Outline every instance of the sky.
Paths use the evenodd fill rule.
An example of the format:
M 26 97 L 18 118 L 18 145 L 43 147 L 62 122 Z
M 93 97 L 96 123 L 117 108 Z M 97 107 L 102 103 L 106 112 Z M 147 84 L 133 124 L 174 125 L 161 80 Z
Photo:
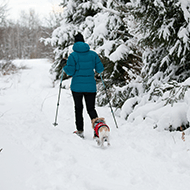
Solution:
M 61 0 L 2 0 L 6 2 L 7 2 L 9 11 L 8 14 L 9 14 L 8 18 L 15 20 L 17 20 L 19 17 L 21 11 L 24 10 L 27 12 L 28 10 L 32 8 L 33 9 L 42 17 L 47 15 L 54 9 L 58 10 L 57 9 L 59 8 L 59 4 L 63 1 Z

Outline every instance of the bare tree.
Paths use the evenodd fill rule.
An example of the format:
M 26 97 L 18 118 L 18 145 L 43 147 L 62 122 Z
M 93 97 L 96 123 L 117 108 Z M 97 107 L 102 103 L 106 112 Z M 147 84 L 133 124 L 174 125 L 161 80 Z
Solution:
M 5 20 L 6 10 L 6 5 L 0 5 L 0 60 L 3 59 L 11 60 L 16 58 L 23 59 L 27 58 L 31 59 L 36 58 L 49 58 L 53 59 L 54 57 L 53 48 L 50 44 L 46 45 L 39 39 L 50 37 L 53 31 L 60 21 L 58 18 L 58 15 L 54 14 L 49 19 L 49 24 L 43 22 L 43 24 L 39 18 L 39 16 L 32 8 L 28 11 L 21 11 L 20 17 L 17 21 Z
M 7 14 L 7 9 L 8 11 L 7 7 L 7 4 L 5 3 L 0 3 L 0 28 L 5 22 L 5 21 Z
M 4 56 L 4 52 L 5 53 L 3 49 L 3 44 L 2 46 L 4 39 L 4 32 L 5 28 L 4 28 L 6 21 L 7 5 L 6 3 L 0 3 L 0 58 L 1 60 Z

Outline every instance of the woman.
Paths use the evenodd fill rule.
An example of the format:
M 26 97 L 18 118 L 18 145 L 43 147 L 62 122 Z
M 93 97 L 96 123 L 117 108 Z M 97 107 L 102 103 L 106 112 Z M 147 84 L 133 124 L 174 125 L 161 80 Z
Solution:
M 84 97 L 86 105 L 87 111 L 91 119 L 91 120 L 98 117 L 97 113 L 95 109 L 96 87 L 96 82 L 94 76 L 94 68 L 96 72 L 101 73 L 104 69 L 103 65 L 100 60 L 98 54 L 93 51 L 91 51 L 89 46 L 88 44 L 84 42 L 84 39 L 81 33 L 79 33 L 73 38 L 75 38 L 75 42 L 73 46 L 73 51 L 68 58 L 66 66 L 64 68 L 65 73 L 70 76 L 72 76 L 71 89 L 74 101 L 75 107 L 75 115 L 76 125 L 77 131 L 73 132 L 75 133 L 81 137 L 84 138 L 84 134 L 83 133 L 84 129 L 83 116 L 83 105 L 82 101 L 83 97 Z

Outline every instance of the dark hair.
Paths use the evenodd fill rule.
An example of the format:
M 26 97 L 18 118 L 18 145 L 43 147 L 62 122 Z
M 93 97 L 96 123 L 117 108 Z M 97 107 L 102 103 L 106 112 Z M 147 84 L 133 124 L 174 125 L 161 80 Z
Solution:
M 80 33 L 78 33 L 75 37 L 74 35 L 75 42 L 80 42 L 78 41 L 83 42 L 84 42 L 84 39 L 82 34 Z

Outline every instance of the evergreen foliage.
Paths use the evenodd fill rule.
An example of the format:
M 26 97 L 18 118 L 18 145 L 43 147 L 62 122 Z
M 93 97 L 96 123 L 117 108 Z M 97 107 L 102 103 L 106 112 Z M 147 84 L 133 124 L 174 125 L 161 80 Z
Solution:
M 190 11 L 190 1 L 180 0 L 108 0 L 94 0 L 90 1 L 80 0 L 76 1 L 72 0 L 64 0 L 62 4 L 65 8 L 63 19 L 61 26 L 54 31 L 50 42 L 56 46 L 56 59 L 52 71 L 57 69 L 57 73 L 61 73 L 62 66 L 60 66 L 60 60 L 67 57 L 72 51 L 72 47 L 74 42 L 73 37 L 78 31 L 84 34 L 85 40 L 90 46 L 94 50 L 98 53 L 105 67 L 105 70 L 102 75 L 107 89 L 109 98 L 113 106 L 117 108 L 130 107 L 127 111 L 123 111 L 123 117 L 127 119 L 133 120 L 136 114 L 130 115 L 134 110 L 147 103 L 161 102 L 158 107 L 172 105 L 183 100 L 186 95 L 189 88 L 188 82 L 182 83 L 189 80 L 190 74 Z M 107 105 L 108 101 L 98 74 L 95 74 L 98 84 L 98 97 L 97 101 L 99 106 Z
M 186 79 L 190 76 L 190 55 L 189 51 L 190 45 L 189 35 L 190 37 L 189 23 L 189 19 L 186 19 L 181 4 L 179 0 L 142 0 L 137 4 L 133 4 L 134 6 L 131 11 L 133 14 L 135 19 L 138 24 L 136 31 L 136 35 L 143 34 L 143 37 L 139 41 L 140 45 L 146 49 L 144 56 L 144 61 L 145 65 L 142 72 L 142 75 L 147 86 L 147 90 L 149 90 L 151 83 L 155 79 L 156 75 L 159 75 L 159 80 L 166 82 L 173 80 L 180 82 L 184 81 Z
M 60 78 L 62 66 L 61 67 L 60 62 L 63 58 L 67 59 L 68 55 L 72 52 L 72 46 L 74 42 L 73 37 L 79 30 L 84 36 L 85 40 L 90 46 L 94 50 L 98 53 L 105 67 L 105 72 L 104 70 L 103 76 L 106 80 L 108 88 L 114 91 L 113 87 L 116 86 L 122 87 L 134 79 L 140 74 L 142 66 L 141 52 L 138 47 L 135 41 L 129 33 L 126 23 L 125 24 L 123 13 L 118 9 L 122 5 L 124 6 L 129 1 L 123 0 L 118 1 L 112 0 L 107 1 L 103 0 L 83 1 L 64 0 L 62 4 L 65 7 L 63 15 L 63 20 L 60 27 L 59 27 L 54 31 L 52 36 L 51 43 L 56 46 L 55 52 L 56 54 L 56 59 L 52 68 L 52 71 L 57 71 L 56 79 Z M 102 94 L 99 96 L 103 96 L 104 91 L 98 91 Z M 103 104 L 104 100 L 100 101 L 102 106 Z M 68 77 L 65 74 L 64 79 Z

